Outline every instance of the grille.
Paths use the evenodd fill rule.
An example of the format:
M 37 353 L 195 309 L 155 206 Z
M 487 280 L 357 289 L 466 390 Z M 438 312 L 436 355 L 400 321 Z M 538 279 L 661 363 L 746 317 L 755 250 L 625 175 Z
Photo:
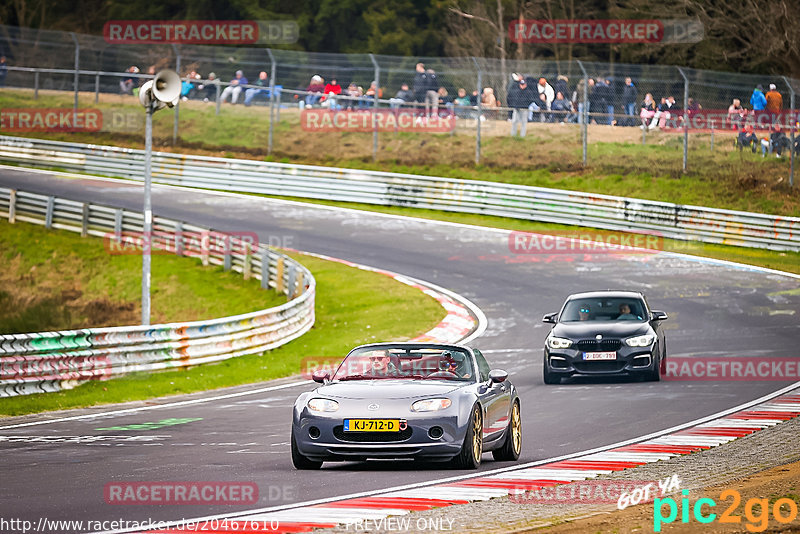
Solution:
M 619 361 L 593 361 L 587 362 L 583 361 L 581 362 L 574 362 L 574 368 L 581 373 L 609 373 L 620 372 L 625 366 L 625 362 Z
M 576 343 L 576 348 L 581 351 L 588 352 L 616 351 L 620 349 L 622 345 L 621 339 L 604 339 L 598 342 L 598 340 L 588 339 L 586 340 L 581 340 Z
M 398 432 L 345 432 L 342 425 L 334 427 L 333 431 L 334 435 L 338 440 L 348 442 L 370 443 L 381 442 L 400 442 L 408 440 L 411 436 L 413 431 L 410 426 L 403 430 Z

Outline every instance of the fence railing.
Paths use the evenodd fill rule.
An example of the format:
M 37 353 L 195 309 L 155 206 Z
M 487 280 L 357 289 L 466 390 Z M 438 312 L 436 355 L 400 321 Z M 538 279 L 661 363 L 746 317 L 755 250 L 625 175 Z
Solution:
M 265 351 L 283 345 L 307 332 L 314 325 L 315 281 L 310 271 L 290 257 L 262 245 L 252 245 L 245 240 L 206 228 L 155 216 L 150 244 L 154 249 L 175 251 L 178 255 L 196 256 L 205 264 L 220 265 L 229 270 L 260 280 L 262 288 L 275 290 L 286 295 L 288 300 L 285 304 L 255 312 L 209 320 L 146 326 L 92 328 L 66 331 L 0 335 L 0 397 L 55 391 L 89 380 L 104 379 L 132 372 L 192 366 Z M 143 217 L 141 213 L 15 190 L 0 188 L 0 216 L 12 222 L 27 222 L 103 238 L 122 247 L 142 243 Z M 211 239 L 223 239 L 227 247 L 193 246 Z
M 414 102 L 421 105 L 427 92 L 418 85 L 416 66 L 420 62 L 435 73 L 434 89 L 444 89 L 443 102 L 452 103 L 461 88 L 470 97 L 477 116 L 484 116 L 482 107 L 505 124 L 511 88 L 519 76 L 529 79 L 538 99 L 537 80 L 545 78 L 553 97 L 560 91 L 570 106 L 569 113 L 552 110 L 553 98 L 548 96 L 545 113 L 535 114 L 541 122 L 570 117 L 569 124 L 581 125 L 582 165 L 588 165 L 586 124 L 592 121 L 602 125 L 640 126 L 641 102 L 651 92 L 657 105 L 662 97 L 675 96 L 675 109 L 684 118 L 698 108 L 725 112 L 736 98 L 747 109 L 755 86 L 763 85 L 765 93 L 772 83 L 783 96 L 783 109 L 796 110 L 796 96 L 800 89 L 800 80 L 789 77 L 717 72 L 673 66 L 583 62 L 457 57 L 411 57 L 365 54 L 340 54 L 243 47 L 188 45 L 110 45 L 101 36 L 0 26 L 0 49 L 10 51 L 8 86 L 68 90 L 74 92 L 74 107 L 78 108 L 79 92 L 95 91 L 95 101 L 100 92 L 120 93 L 119 82 L 128 77 L 140 83 L 150 75 L 122 72 L 132 66 L 140 65 L 142 73 L 171 67 L 183 75 L 196 71 L 204 82 L 213 71 L 216 79 L 203 89 L 202 96 L 215 101 L 217 114 L 227 96 L 222 94 L 239 69 L 251 83 L 246 89 L 260 90 L 270 108 L 268 153 L 273 150 L 275 116 L 279 121 L 281 107 L 305 99 L 312 77 L 319 76 L 326 82 L 336 79 L 344 92 L 350 83 L 366 88 L 374 80 L 378 90 L 385 89 L 383 102 L 372 100 L 376 110 L 407 83 Z M 489 125 L 477 120 L 469 125 L 475 136 L 475 162 L 481 162 L 481 129 Z M 683 135 L 682 169 L 688 169 L 690 128 L 674 131 Z M 173 144 L 179 136 L 180 103 L 174 110 Z M 268 85 L 261 90 L 251 86 L 261 71 L 267 75 Z M 798 121 L 783 124 L 794 145 Z M 490 97 L 482 98 L 488 89 L 501 106 L 496 109 L 486 108 Z M 377 159 L 380 148 L 376 128 L 372 145 L 372 157 Z M 794 183 L 795 151 L 790 149 L 790 183 Z M 65 58 L 63 50 L 74 50 L 74 58 Z M 646 141 L 646 129 L 642 129 L 642 142 Z M 630 77 L 633 89 L 626 83 Z
M 407 174 L 219 158 L 158 152 L 152 155 L 153 181 L 166 184 L 230 191 L 419 208 L 488 215 L 639 233 L 654 233 L 662 237 L 776 250 L 800 251 L 800 218 L 787 217 L 683 205 L 646 200 L 474 180 L 462 180 Z M 86 173 L 141 181 L 144 151 L 133 149 L 0 136 L 0 160 L 33 167 L 53 167 Z

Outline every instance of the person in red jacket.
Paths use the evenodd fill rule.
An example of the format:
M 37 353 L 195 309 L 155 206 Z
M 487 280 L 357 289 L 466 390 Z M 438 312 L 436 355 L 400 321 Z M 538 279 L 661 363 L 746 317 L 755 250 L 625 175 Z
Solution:
M 332 79 L 325 85 L 324 92 L 323 103 L 322 105 L 331 109 L 337 109 L 337 101 L 336 97 L 342 93 L 342 87 L 338 83 L 336 79 Z

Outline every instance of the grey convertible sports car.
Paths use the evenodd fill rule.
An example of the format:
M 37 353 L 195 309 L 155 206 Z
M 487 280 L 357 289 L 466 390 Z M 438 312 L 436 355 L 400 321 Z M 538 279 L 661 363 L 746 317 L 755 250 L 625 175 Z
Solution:
M 474 469 L 480 465 L 482 454 L 491 451 L 496 460 L 517 461 L 521 450 L 522 436 L 519 397 L 505 370 L 492 370 L 479 350 L 459 345 L 420 343 L 378 343 L 357 347 L 350 352 L 331 377 L 327 372 L 316 372 L 312 378 L 322 386 L 299 396 L 294 405 L 291 439 L 292 460 L 296 469 L 319 469 L 324 461 L 344 461 L 393 458 L 408 458 L 450 462 L 457 468 Z
M 543 321 L 555 324 L 545 340 L 543 367 L 543 379 L 546 384 L 558 384 L 561 380 L 577 374 L 588 375 L 623 375 L 638 376 L 647 380 L 659 381 L 666 368 L 666 342 L 661 322 L 669 318 L 664 311 L 651 310 L 644 295 L 640 292 L 607 290 L 573 294 L 568 297 L 560 312 L 545 314 Z

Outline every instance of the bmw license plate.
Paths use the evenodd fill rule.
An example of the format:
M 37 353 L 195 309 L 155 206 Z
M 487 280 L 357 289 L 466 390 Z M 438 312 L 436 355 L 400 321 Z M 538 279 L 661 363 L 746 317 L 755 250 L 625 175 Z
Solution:
M 398 419 L 344 419 L 344 431 L 349 432 L 359 431 L 362 432 L 398 432 L 404 430 L 407 426 L 407 421 Z
M 614 350 L 610 352 L 583 352 L 583 359 L 586 361 L 611 360 L 616 360 L 617 354 Z

